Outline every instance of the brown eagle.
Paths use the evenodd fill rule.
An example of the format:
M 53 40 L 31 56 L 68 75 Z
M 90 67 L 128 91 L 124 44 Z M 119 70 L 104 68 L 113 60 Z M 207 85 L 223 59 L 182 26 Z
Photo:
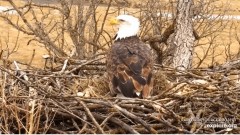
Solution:
M 109 52 L 107 56 L 107 71 L 109 79 L 109 84 L 110 90 L 112 95 L 121 94 L 126 97 L 132 97 L 147 98 L 151 96 L 153 85 L 153 77 L 152 73 L 153 65 L 153 55 L 150 49 L 146 44 L 141 41 L 137 35 L 138 31 L 139 31 L 140 23 L 139 19 L 129 15 L 120 15 L 115 19 L 110 20 L 110 24 L 118 26 L 118 31 L 115 37 L 113 45 L 110 48 Z

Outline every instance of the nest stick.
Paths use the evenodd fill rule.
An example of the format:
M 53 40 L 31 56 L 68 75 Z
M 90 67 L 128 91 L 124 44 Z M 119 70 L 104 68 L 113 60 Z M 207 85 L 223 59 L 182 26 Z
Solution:
M 89 109 L 83 101 L 79 101 L 79 102 L 83 107 L 86 113 L 92 121 L 97 128 L 101 133 L 101 134 L 105 134 L 103 130 L 96 120 L 92 114 Z
M 139 134 L 135 129 L 121 120 L 115 117 L 112 117 L 108 120 L 111 122 L 118 125 L 118 126 L 123 128 L 124 130 L 129 132 L 131 134 Z M 105 119 L 105 118 L 97 113 L 92 113 L 96 118 L 101 119 Z
M 157 117 L 153 116 L 149 116 L 152 118 L 164 124 L 165 125 L 166 125 L 174 129 L 184 133 L 191 134 L 193 134 L 191 132 L 182 128 L 177 127 L 173 125 L 164 119 L 163 118 L 161 119 Z
M 151 127 L 144 121 L 142 119 L 131 113 L 125 109 L 124 109 L 119 106 L 115 104 L 112 106 L 117 109 L 117 110 L 131 118 L 135 121 L 138 122 L 144 126 L 150 133 L 155 134 L 157 133 L 157 131 Z

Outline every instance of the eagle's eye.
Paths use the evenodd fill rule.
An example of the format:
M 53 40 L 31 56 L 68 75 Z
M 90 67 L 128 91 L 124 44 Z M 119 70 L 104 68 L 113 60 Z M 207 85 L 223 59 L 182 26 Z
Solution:
M 121 22 L 125 22 L 125 20 L 121 19 L 118 20 Z

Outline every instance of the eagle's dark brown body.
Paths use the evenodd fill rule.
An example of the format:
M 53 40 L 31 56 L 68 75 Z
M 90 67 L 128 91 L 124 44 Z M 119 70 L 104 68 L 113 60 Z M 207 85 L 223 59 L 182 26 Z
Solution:
M 110 89 L 112 94 L 122 93 L 124 96 L 129 97 L 137 97 L 137 96 L 136 92 L 140 92 L 140 98 L 146 98 L 150 96 L 151 94 L 153 83 L 152 71 L 153 65 L 153 56 L 149 47 L 145 44 L 136 36 L 132 36 L 124 39 L 117 39 L 111 47 L 107 57 L 107 70 L 109 78 L 110 84 L 109 83 Z

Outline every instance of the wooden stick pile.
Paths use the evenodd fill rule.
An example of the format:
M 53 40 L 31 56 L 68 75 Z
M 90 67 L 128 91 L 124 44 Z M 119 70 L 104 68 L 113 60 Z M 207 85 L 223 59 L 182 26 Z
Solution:
M 86 71 L 89 64 L 93 64 L 94 61 L 79 66 L 75 69 L 69 69 L 65 64 L 64 69 L 58 70 L 61 72 L 51 72 L 47 70 L 22 70 L 15 62 L 16 69 L 13 70 L 0 66 L 1 85 L 1 98 L 0 133 L 64 133 L 68 134 L 73 133 L 81 133 L 96 134 L 109 133 L 113 134 L 118 133 L 126 133 L 139 134 L 146 133 L 150 134 L 161 133 L 240 133 L 240 84 L 238 81 L 239 68 L 237 64 L 221 66 L 210 69 L 196 69 L 185 71 L 178 71 L 167 67 L 155 66 L 156 70 L 155 76 L 154 95 L 149 99 L 139 99 L 110 97 L 108 94 L 108 84 L 104 76 L 89 76 L 72 74 L 73 70 L 80 70 L 84 66 Z

